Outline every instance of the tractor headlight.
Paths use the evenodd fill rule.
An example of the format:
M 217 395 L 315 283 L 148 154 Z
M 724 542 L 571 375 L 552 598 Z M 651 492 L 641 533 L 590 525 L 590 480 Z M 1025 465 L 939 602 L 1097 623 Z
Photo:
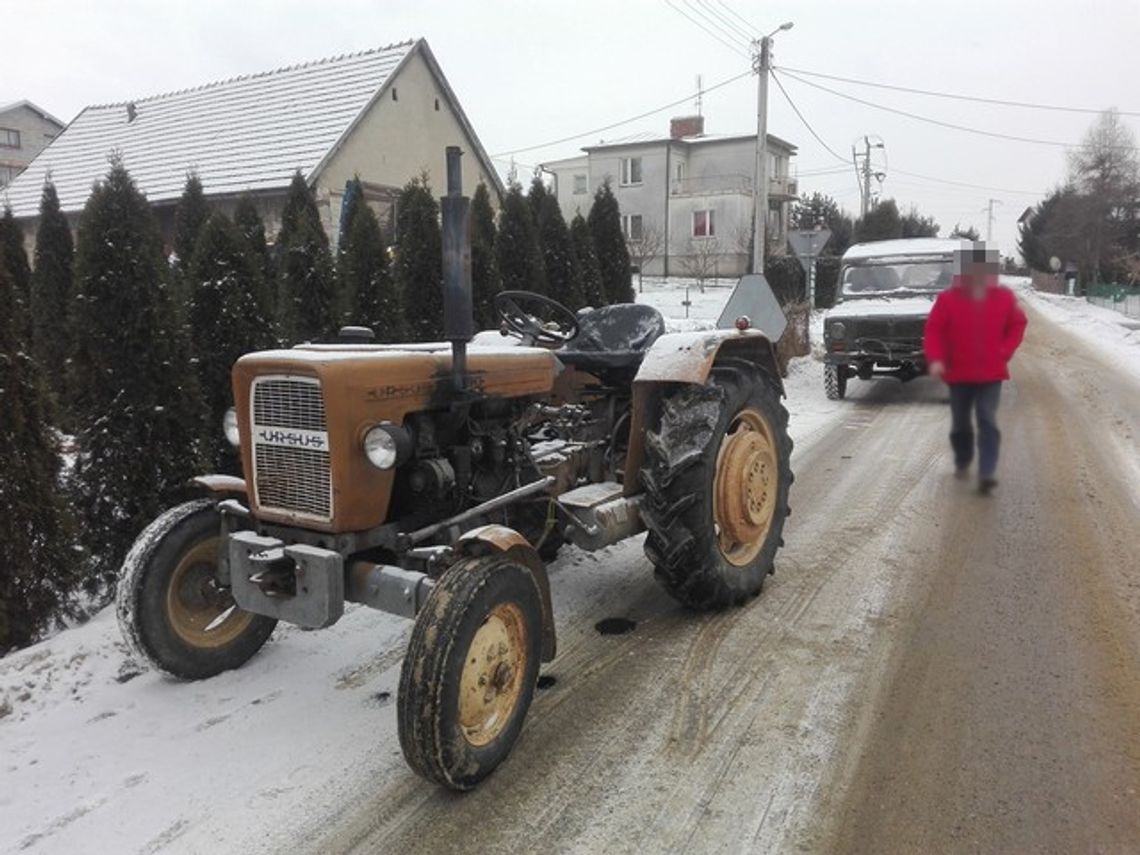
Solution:
M 829 338 L 833 340 L 844 340 L 846 336 L 846 330 L 845 325 L 841 322 L 835 322 L 829 326 Z
M 365 455 L 371 464 L 382 470 L 389 470 L 408 458 L 411 451 L 411 438 L 407 431 L 399 426 L 384 424 L 372 427 L 365 434 L 363 440 L 363 448 Z
M 240 438 L 238 426 L 237 416 L 235 408 L 229 407 L 224 414 L 222 424 L 223 432 L 226 439 L 232 446 L 237 447 L 240 445 Z

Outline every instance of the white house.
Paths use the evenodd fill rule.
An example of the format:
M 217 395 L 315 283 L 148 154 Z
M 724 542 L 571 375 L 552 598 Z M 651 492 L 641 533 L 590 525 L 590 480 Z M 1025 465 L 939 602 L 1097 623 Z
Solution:
M 602 181 L 609 180 L 622 212 L 623 224 L 637 266 L 640 261 L 645 273 L 655 275 L 736 276 L 746 271 L 751 253 L 753 176 L 755 171 L 756 135 L 717 136 L 704 134 L 703 116 L 672 119 L 669 138 L 639 136 L 583 148 L 584 155 L 542 164 L 542 169 L 553 176 L 552 188 L 568 220 L 580 211 L 585 216 Z M 789 205 L 796 195 L 796 182 L 789 177 L 789 162 L 797 147 L 769 134 L 769 238 L 771 247 L 782 252 L 786 242 Z
M 390 221 L 398 191 L 410 179 L 426 172 L 438 196 L 444 194 L 446 145 L 458 145 L 465 151 L 464 192 L 471 195 L 482 180 L 496 199 L 502 195 L 502 182 L 425 40 L 419 39 L 125 102 L 87 107 L 0 196 L 0 204 L 7 200 L 29 239 L 35 227 L 43 183 L 49 172 L 58 192 L 62 209 L 75 223 L 95 182 L 106 174 L 110 155 L 117 153 L 156 211 L 168 243 L 172 236 L 174 211 L 189 172 L 195 171 L 215 208 L 229 212 L 243 194 L 249 194 L 259 206 L 271 240 L 279 228 L 282 205 L 293 175 L 298 169 L 314 189 L 328 235 L 335 246 L 346 182 L 359 174 L 366 198 L 385 222 Z
M 34 159 L 63 129 L 64 123 L 30 101 L 23 100 L 0 106 L 0 188 L 4 187 L 21 174 Z

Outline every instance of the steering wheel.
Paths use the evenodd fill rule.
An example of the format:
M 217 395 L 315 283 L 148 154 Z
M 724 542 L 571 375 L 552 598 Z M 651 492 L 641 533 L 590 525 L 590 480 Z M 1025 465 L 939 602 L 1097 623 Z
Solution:
M 580 329 L 575 314 L 562 304 L 546 296 L 527 291 L 501 291 L 494 296 L 493 305 L 503 324 L 518 335 L 529 338 L 536 343 L 556 346 L 562 346 L 576 337 Z

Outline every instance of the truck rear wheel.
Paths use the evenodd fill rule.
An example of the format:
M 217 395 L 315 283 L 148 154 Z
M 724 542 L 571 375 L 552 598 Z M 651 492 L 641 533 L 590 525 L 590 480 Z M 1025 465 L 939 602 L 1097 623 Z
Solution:
M 829 400 L 838 400 L 845 398 L 848 378 L 847 367 L 830 364 L 824 364 L 824 382 L 826 395 Z
M 649 532 L 644 546 L 659 581 L 674 598 L 692 608 L 709 609 L 738 604 L 759 593 L 766 576 L 772 572 L 788 507 L 788 490 L 793 479 L 789 461 L 792 445 L 787 433 L 787 415 L 774 385 L 753 365 L 734 362 L 716 366 L 707 386 L 682 386 L 663 400 L 659 428 L 646 435 L 646 463 L 640 471 L 647 498 L 641 512 Z
M 228 588 L 218 584 L 217 568 L 221 543 L 219 514 L 213 501 L 199 500 L 180 505 L 159 516 L 138 537 L 124 563 L 116 593 L 116 609 L 121 631 L 132 649 L 156 669 L 178 679 L 202 679 L 241 666 L 266 643 L 276 624 L 276 620 L 238 609 Z
M 410 767 L 426 779 L 456 790 L 472 789 L 507 757 L 518 737 L 537 682 L 541 652 L 542 610 L 538 586 L 528 569 L 500 555 L 494 554 L 460 560 L 441 576 L 417 618 L 401 672 L 398 700 L 398 729 L 402 750 Z

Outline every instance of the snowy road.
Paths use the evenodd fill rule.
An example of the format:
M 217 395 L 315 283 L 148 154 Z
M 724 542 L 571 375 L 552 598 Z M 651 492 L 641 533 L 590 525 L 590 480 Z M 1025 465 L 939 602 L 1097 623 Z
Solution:
M 476 792 L 459 796 L 430 787 L 405 769 L 395 733 L 395 690 L 407 625 L 359 608 L 325 632 L 282 631 L 244 670 L 186 686 L 127 671 L 108 616 L 0 662 L 0 694 L 13 708 L 0 722 L 0 851 L 216 852 L 679 851 L 1121 851 L 1140 843 L 1140 547 L 1140 383 L 1111 373 L 1106 354 L 1033 311 L 1029 338 L 1007 389 L 1002 416 L 1007 440 L 1000 493 L 987 502 L 947 475 L 945 391 L 927 381 L 854 383 L 847 402 L 824 402 L 818 363 L 800 362 L 790 382 L 797 475 L 785 547 L 764 593 L 746 607 L 711 616 L 684 612 L 656 587 L 637 540 L 594 556 L 570 550 L 551 568 L 561 645 L 512 758 Z M 600 635 L 593 624 L 609 616 L 637 621 L 628 635 Z

